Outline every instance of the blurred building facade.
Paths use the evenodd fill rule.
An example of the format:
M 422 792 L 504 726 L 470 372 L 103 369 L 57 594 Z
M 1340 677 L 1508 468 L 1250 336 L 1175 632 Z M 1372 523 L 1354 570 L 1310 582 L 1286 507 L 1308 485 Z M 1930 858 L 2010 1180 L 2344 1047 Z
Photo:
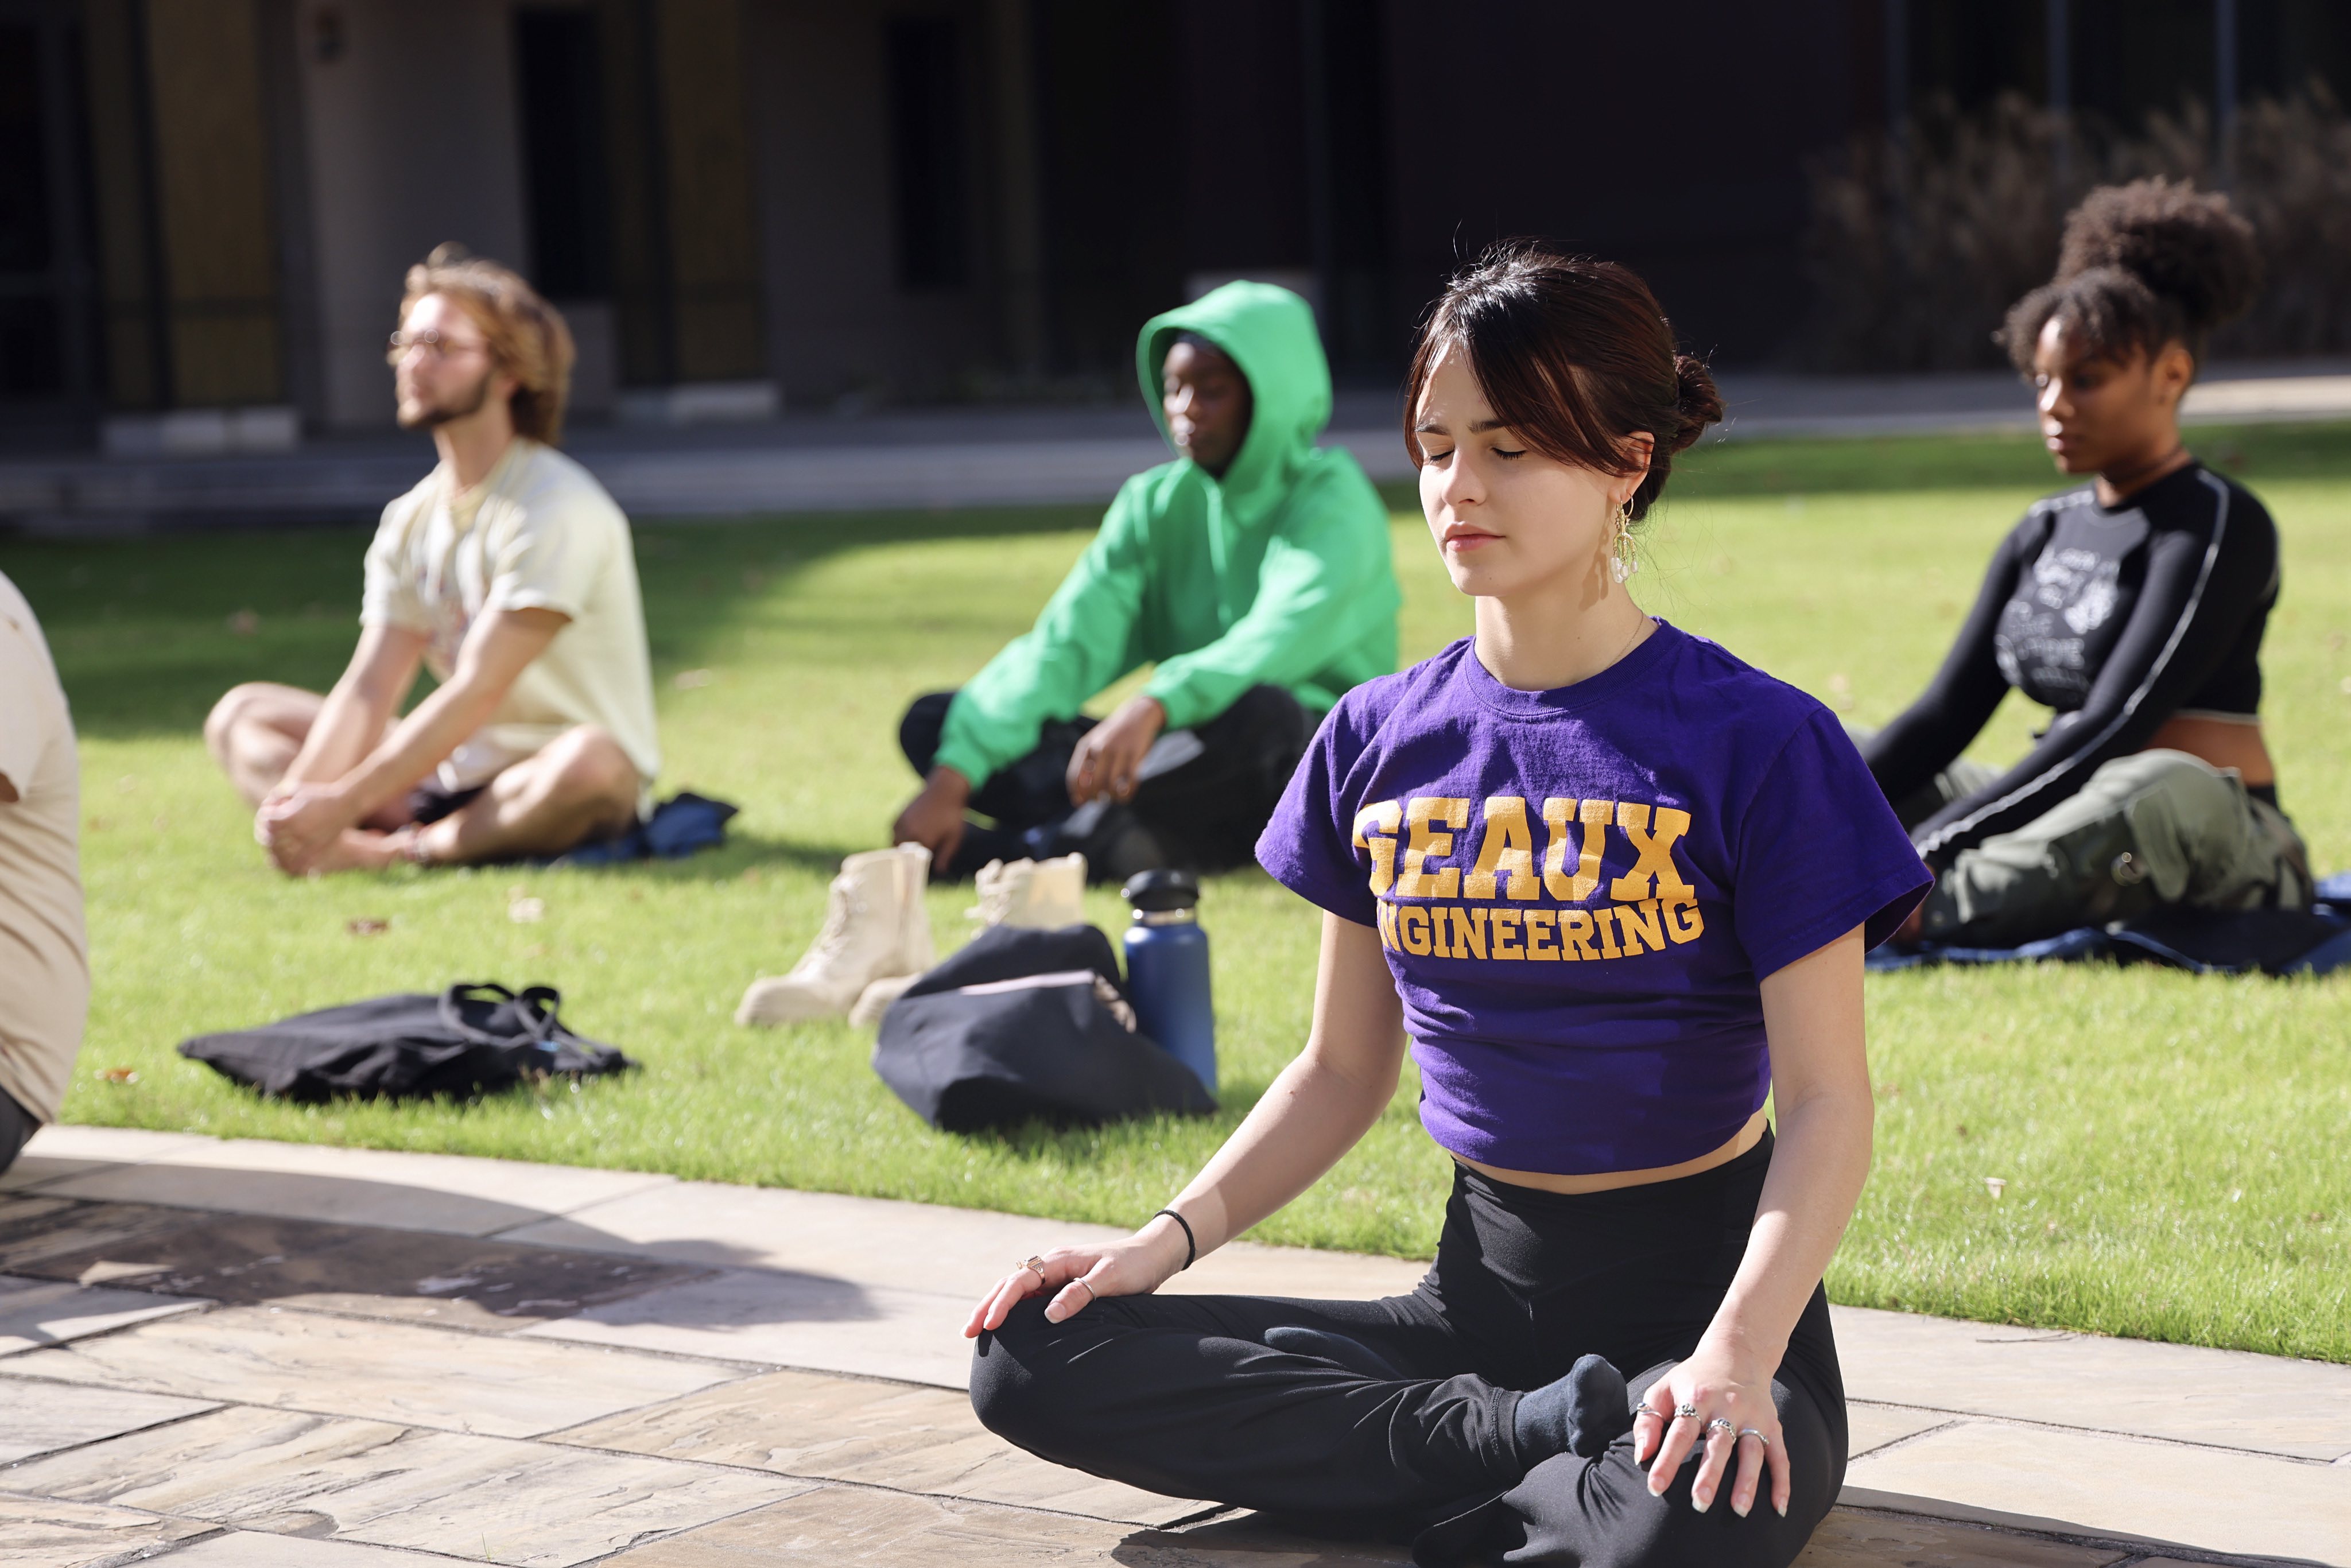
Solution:
M 2217 108 L 2317 75 L 2351 89 L 2351 6 L 2330 0 L 1708 0 L 1668 9 L 1558 0 L 0 0 L 0 433 L 68 440 L 110 418 L 126 438 L 268 445 L 292 432 L 383 428 L 391 418 L 383 351 L 405 267 L 447 238 L 520 267 L 568 311 L 581 343 L 580 413 L 657 420 L 758 414 L 776 407 L 1048 393 L 1089 376 L 1116 383 L 1143 317 L 1235 275 L 1290 282 L 1314 299 L 1343 373 L 1392 374 L 1416 316 L 1445 274 L 1492 237 L 1533 232 L 1630 263 L 1650 278 L 1687 340 L 1732 363 L 1772 357 L 1803 309 L 1806 162 L 1898 119 L 1928 92 L 1976 99 L 2003 89 L 2120 118 L 2194 97 Z

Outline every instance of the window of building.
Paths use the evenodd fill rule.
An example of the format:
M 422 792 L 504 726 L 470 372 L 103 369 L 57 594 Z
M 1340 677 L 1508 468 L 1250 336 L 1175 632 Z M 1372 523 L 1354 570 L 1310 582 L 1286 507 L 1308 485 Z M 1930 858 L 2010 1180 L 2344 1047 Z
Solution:
M 54 273 L 56 242 L 51 177 L 54 158 L 46 135 L 39 34 L 32 26 L 0 25 L 0 397 L 40 396 L 64 391 L 61 321 Z
M 612 291 L 612 240 L 602 107 L 601 53 L 594 12 L 582 8 L 525 8 L 517 13 L 517 60 L 532 281 L 543 295 L 555 299 L 603 298 Z
M 897 273 L 900 286 L 911 289 L 956 287 L 967 281 L 968 225 L 960 27 L 953 17 L 895 17 L 885 25 L 885 52 Z

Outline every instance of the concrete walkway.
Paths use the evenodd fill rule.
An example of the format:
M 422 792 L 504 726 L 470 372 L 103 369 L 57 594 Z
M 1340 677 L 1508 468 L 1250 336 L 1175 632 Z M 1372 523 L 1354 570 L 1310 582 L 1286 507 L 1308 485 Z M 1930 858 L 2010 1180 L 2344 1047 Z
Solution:
M 1014 1557 L 1158 1568 L 1333 1568 L 1405 1561 L 1399 1551 L 1286 1537 L 1245 1513 L 1149 1494 L 1034 1461 L 979 1429 L 963 1395 L 967 1304 L 1014 1259 L 1097 1228 L 903 1203 L 496 1161 L 58 1126 L 43 1131 L 0 1186 L 0 1560 L 20 1568 L 84 1568 L 156 1557 L 172 1568 L 395 1568 L 451 1561 L 706 1568 L 778 1563 L 916 1564 Z M 2351 1564 L 2351 1367 L 1840 1309 L 1855 1455 L 1843 1505 L 1801 1560 L 1805 1568 L 2152 1568 L 2186 1562 Z M 1236 1244 L 1179 1279 L 1182 1290 L 1368 1296 L 1408 1289 L 1420 1270 L 1394 1260 Z
M 661 518 L 879 509 L 1104 503 L 1129 475 L 1166 459 L 1167 452 L 1139 402 L 1098 407 L 907 410 L 852 419 L 799 413 L 763 423 L 673 430 L 612 426 L 578 428 L 566 444 L 634 517 Z M 134 531 L 144 528 L 369 520 L 432 466 L 431 446 L 422 434 L 328 438 L 283 455 L 111 459 L 74 454 L 0 458 L 0 524 L 48 534 Z M 1742 371 L 1722 377 L 1728 438 L 2030 431 L 2034 425 L 2029 395 L 2011 373 L 1840 379 Z M 2351 418 L 2351 363 L 2299 361 L 2215 367 L 2191 392 L 2185 414 L 2191 424 Z M 1359 388 L 1341 392 L 1326 443 L 1349 448 L 1378 481 L 1409 478 L 1393 390 Z

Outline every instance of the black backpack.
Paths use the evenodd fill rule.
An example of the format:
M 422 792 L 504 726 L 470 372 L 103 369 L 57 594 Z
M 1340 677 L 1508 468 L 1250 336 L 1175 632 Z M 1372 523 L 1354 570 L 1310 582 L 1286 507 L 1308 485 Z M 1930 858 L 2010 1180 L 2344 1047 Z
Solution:
M 257 1028 L 199 1036 L 182 1042 L 179 1052 L 266 1094 L 298 1102 L 320 1102 L 339 1096 L 398 1099 L 443 1095 L 470 1096 L 506 1088 L 530 1073 L 590 1075 L 622 1071 L 634 1065 L 617 1049 L 579 1037 L 560 1024 L 559 991 L 545 986 L 528 987 L 518 994 L 495 983 L 459 983 L 443 993 L 394 995 L 315 1011 Z
M 884 1014 L 872 1061 L 876 1071 L 911 1109 L 941 1131 L 972 1132 L 1040 1118 L 1053 1123 L 1092 1124 L 1159 1113 L 1207 1113 L 1217 1104 L 1192 1071 L 1134 1027 L 1111 942 L 1098 928 L 1081 925 L 1051 931 L 993 925 L 915 982 Z

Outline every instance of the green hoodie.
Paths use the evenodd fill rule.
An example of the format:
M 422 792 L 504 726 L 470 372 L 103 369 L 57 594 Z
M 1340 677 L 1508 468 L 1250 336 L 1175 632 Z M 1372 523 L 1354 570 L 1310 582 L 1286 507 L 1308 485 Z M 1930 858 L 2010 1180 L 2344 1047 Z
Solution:
M 1145 323 L 1137 348 L 1144 397 L 1166 434 L 1161 404 L 1161 364 L 1178 333 L 1194 332 L 1230 356 L 1250 384 L 1254 411 L 1243 444 L 1220 481 L 1184 457 L 1134 476 L 1115 497 L 1093 541 L 1027 633 L 1008 645 L 953 699 L 935 761 L 958 769 L 977 787 L 1035 747 L 1044 721 L 1074 717 L 1089 699 L 1144 663 L 1157 665 L 1143 690 L 1164 704 L 1170 730 L 1212 721 L 1253 685 L 1278 684 L 1319 716 L 1352 686 L 1395 669 L 1399 602 L 1385 506 L 1351 454 L 1313 444 L 1332 412 L 1331 379 L 1309 308 L 1293 293 L 1266 285 L 1237 281 Z

